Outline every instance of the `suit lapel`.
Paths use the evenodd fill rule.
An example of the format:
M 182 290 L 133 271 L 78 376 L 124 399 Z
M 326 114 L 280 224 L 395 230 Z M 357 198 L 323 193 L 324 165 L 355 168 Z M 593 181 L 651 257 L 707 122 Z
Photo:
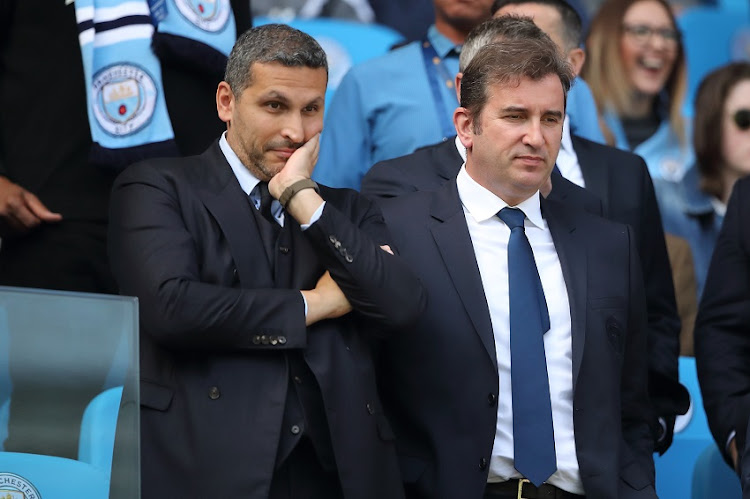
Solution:
M 573 134 L 571 138 L 573 145 L 583 176 L 586 188 L 598 196 L 602 203 L 603 213 L 608 215 L 610 205 L 608 184 L 609 184 L 608 168 L 600 164 L 603 160 L 592 150 L 591 144 Z
M 431 215 L 436 222 L 431 231 L 446 268 L 476 331 L 495 365 L 497 364 L 494 335 L 479 271 L 474 254 L 474 250 L 468 230 L 462 205 L 458 195 L 455 178 L 435 193 L 431 208 Z
M 564 204 L 552 200 L 541 198 L 541 204 L 544 217 L 549 227 L 560 262 L 570 304 L 571 320 L 572 352 L 573 382 L 574 393 L 585 345 L 587 292 L 587 267 L 586 246 L 581 239 L 583 233 L 577 229 L 576 224 L 569 216 L 570 212 Z
M 207 173 L 197 187 L 198 195 L 216 220 L 227 240 L 241 283 L 257 282 L 259 278 L 273 282 L 273 278 L 270 265 L 257 265 L 257 258 L 261 255 L 267 257 L 265 248 L 260 235 L 260 228 L 253 215 L 252 208 L 221 151 L 217 142 L 203 154 Z

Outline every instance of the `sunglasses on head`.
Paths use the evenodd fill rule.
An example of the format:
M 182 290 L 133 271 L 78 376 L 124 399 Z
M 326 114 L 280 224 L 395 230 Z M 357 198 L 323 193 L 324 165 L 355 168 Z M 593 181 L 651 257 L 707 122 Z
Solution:
M 733 115 L 733 120 L 739 130 L 745 131 L 750 129 L 750 109 L 738 109 Z

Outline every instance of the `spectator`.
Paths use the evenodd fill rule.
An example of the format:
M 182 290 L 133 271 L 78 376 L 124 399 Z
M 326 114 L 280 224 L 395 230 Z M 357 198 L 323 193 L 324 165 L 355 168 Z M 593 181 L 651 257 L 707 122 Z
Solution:
M 717 241 L 708 272 L 704 294 L 700 304 L 694 333 L 697 373 L 709 426 L 713 436 L 726 461 L 734 470 L 739 471 L 740 461 L 737 454 L 745 450 L 741 466 L 747 470 L 750 463 L 750 455 L 747 449 L 746 432 L 750 418 L 750 322 L 750 223 L 750 177 L 736 182 L 727 208 L 726 217 Z M 746 470 L 742 477 L 746 498 L 748 494 L 748 475 Z
M 111 186 L 117 171 L 114 164 L 127 164 L 130 153 L 150 152 L 152 144 L 110 151 L 107 164 L 92 161 L 92 134 L 100 125 L 90 113 L 86 91 L 92 84 L 86 81 L 75 8 L 84 2 L 33 0 L 0 0 L 0 124 L 0 234 L 3 238 L 0 253 L 0 281 L 2 285 L 100 293 L 117 293 L 117 288 L 109 270 L 106 248 L 107 214 Z M 13 385 L 6 451 L 40 453 L 76 459 L 81 416 L 87 403 L 101 390 L 111 359 L 102 354 L 99 373 L 87 373 L 83 380 L 72 376 L 42 379 L 30 371 L 22 358 L 42 358 L 53 349 L 62 362 L 75 363 L 81 345 L 105 351 L 111 342 L 97 331 L 76 333 L 76 337 L 63 337 L 59 330 L 39 330 L 34 336 L 12 327 L 11 334 L 10 374 Z M 205 88 L 214 89 L 222 75 L 197 68 L 198 57 L 187 63 L 165 55 L 153 64 L 161 73 L 167 109 L 175 139 L 169 142 L 171 154 L 189 154 L 206 146 L 221 128 L 212 99 L 203 93 Z M 243 30 L 250 26 L 248 5 L 243 1 L 232 1 L 236 30 Z M 132 16 L 97 26 L 99 35 L 136 21 L 143 23 L 142 16 Z M 152 27 L 149 19 L 144 25 L 151 28 L 143 39 L 147 57 L 155 57 L 150 50 Z M 234 40 L 234 27 L 223 31 L 230 40 L 227 52 Z M 94 32 L 93 18 L 83 27 Z M 213 50 L 217 60 L 227 57 Z M 218 16 L 230 23 L 231 15 Z M 145 0 L 138 8 L 148 10 Z M 128 2 L 129 9 L 138 2 Z
M 690 167 L 679 183 L 675 183 L 659 180 L 654 183 L 663 220 L 665 231 L 686 238 L 691 247 L 697 282 L 698 299 L 702 294 L 709 265 L 726 209 L 726 205 L 736 180 L 750 174 L 750 62 L 735 62 L 717 69 L 705 77 L 698 89 L 696 96 L 693 136 L 693 144 L 696 156 L 696 163 Z
M 596 101 L 603 131 L 609 143 L 641 155 L 647 163 L 652 179 L 663 178 L 670 181 L 679 181 L 694 159 L 681 110 L 686 89 L 686 66 L 680 35 L 668 4 L 663 0 L 606 0 L 593 19 L 586 43 L 587 57 L 581 74 L 589 85 Z
M 456 135 L 451 116 L 458 104 L 454 88 L 454 79 L 457 72 L 460 46 L 471 29 L 490 17 L 491 0 L 434 0 L 435 21 L 421 42 L 414 42 L 352 68 L 338 86 L 326 115 L 319 160 L 313 179 L 330 186 L 359 189 L 362 178 L 374 163 L 409 153 L 419 147 L 445 140 Z

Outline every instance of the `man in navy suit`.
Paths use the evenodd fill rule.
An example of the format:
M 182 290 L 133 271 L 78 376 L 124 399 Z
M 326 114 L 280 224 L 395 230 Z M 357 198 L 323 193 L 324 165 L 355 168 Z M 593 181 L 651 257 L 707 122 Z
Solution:
M 647 395 L 646 320 L 645 299 L 634 234 L 630 228 L 597 217 L 569 204 L 543 198 L 539 192 L 551 174 L 560 144 L 567 92 L 573 74 L 552 41 L 540 31 L 539 36 L 483 46 L 465 70 L 461 91 L 461 106 L 454 113 L 454 123 L 467 158 L 456 177 L 434 191 L 423 191 L 382 201 L 383 214 L 404 259 L 418 275 L 428 291 L 428 307 L 410 334 L 383 343 L 378 354 L 378 382 L 388 417 L 393 425 L 407 498 L 547 497 L 570 498 L 585 496 L 599 499 L 655 497 L 651 406 Z M 538 330 L 518 328 L 517 292 L 531 281 L 512 280 L 519 267 L 511 262 L 510 243 L 523 227 L 544 294 L 533 301 L 548 321 L 537 341 Z M 533 373 L 534 382 L 545 385 L 544 392 L 531 388 L 531 376 L 516 375 L 531 358 L 516 356 L 518 339 L 528 338 L 541 344 L 544 366 Z M 552 449 L 540 471 L 537 460 L 520 462 L 539 448 Z M 520 227 L 500 219 L 515 207 L 525 220 Z M 528 404 L 546 403 L 546 411 L 515 412 Z M 543 415 L 547 423 L 527 428 Z M 536 432 L 547 437 L 532 443 Z
M 265 25 L 245 32 L 234 46 L 216 96 L 218 114 L 228 130 L 202 155 L 179 159 L 150 160 L 130 167 L 116 179 L 112 197 L 109 246 L 114 274 L 123 293 L 140 298 L 140 371 L 142 497 L 235 497 L 280 499 L 357 498 L 397 498 L 403 496 L 391 431 L 379 403 L 369 343 L 372 338 L 410 327 L 424 306 L 424 291 L 415 276 L 390 249 L 390 238 L 378 208 L 354 192 L 318 186 L 309 179 L 317 157 L 327 79 L 326 54 L 310 36 L 284 25 Z
M 666 249 L 664 233 L 651 179 L 643 159 L 635 154 L 587 140 L 572 133 L 566 116 L 561 149 L 556 162 L 560 172 L 551 176 L 552 191 L 549 198 L 574 202 L 581 199 L 581 193 L 571 192 L 571 181 L 601 202 L 601 211 L 592 210 L 592 201 L 586 202 L 587 210 L 611 220 L 630 225 L 634 231 L 646 288 L 648 313 L 648 327 L 649 393 L 656 409 L 658 421 L 654 420 L 654 436 L 657 450 L 663 454 L 671 445 L 675 416 L 686 412 L 689 404 L 688 393 L 678 380 L 679 333 L 680 323 L 676 308 L 671 270 Z M 477 49 L 492 40 L 532 36 L 541 27 L 565 53 L 576 72 L 583 62 L 584 52 L 578 47 L 580 35 L 580 20 L 574 10 L 561 0 L 539 0 L 540 3 L 519 1 L 500 7 L 495 18 L 480 25 L 467 38 L 460 60 L 460 71 L 466 66 Z M 421 149 L 410 155 L 379 163 L 368 172 L 362 183 L 362 193 L 372 197 L 390 197 L 417 190 L 433 189 L 456 175 L 463 160 L 461 143 L 451 140 Z M 538 28 L 525 18 L 501 16 L 497 14 L 533 15 Z M 456 84 L 460 88 L 460 72 Z
M 746 497 L 750 496 L 750 456 L 745 431 L 750 420 L 750 321 L 750 177 L 736 181 L 709 268 L 705 289 L 698 311 L 695 330 L 695 352 L 697 372 L 709 425 L 718 446 L 727 461 L 739 472 L 742 466 L 741 476 Z M 735 446 L 728 445 L 735 438 Z

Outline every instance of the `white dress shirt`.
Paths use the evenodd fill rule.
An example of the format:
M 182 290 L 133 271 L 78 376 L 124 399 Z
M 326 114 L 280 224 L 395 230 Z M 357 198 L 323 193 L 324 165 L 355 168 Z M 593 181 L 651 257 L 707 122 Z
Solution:
M 566 114 L 563 125 L 563 129 L 561 145 L 556 162 L 562 176 L 568 180 L 585 189 L 585 183 L 577 156 L 573 147 L 570 130 L 570 120 Z
M 507 203 L 474 181 L 463 165 L 457 177 L 457 184 L 483 285 L 494 334 L 499 377 L 499 390 L 496 431 L 490 464 L 488 481 L 495 482 L 522 477 L 513 466 L 512 398 L 511 393 L 509 297 L 507 248 L 511 230 L 496 215 Z M 572 493 L 584 494 L 575 445 L 573 418 L 571 316 L 567 291 L 559 259 L 548 226 L 541 213 L 540 196 L 539 192 L 516 206 L 526 214 L 525 229 L 539 272 L 549 311 L 551 329 L 543 336 L 549 380 L 556 458 L 557 470 L 546 482 Z

